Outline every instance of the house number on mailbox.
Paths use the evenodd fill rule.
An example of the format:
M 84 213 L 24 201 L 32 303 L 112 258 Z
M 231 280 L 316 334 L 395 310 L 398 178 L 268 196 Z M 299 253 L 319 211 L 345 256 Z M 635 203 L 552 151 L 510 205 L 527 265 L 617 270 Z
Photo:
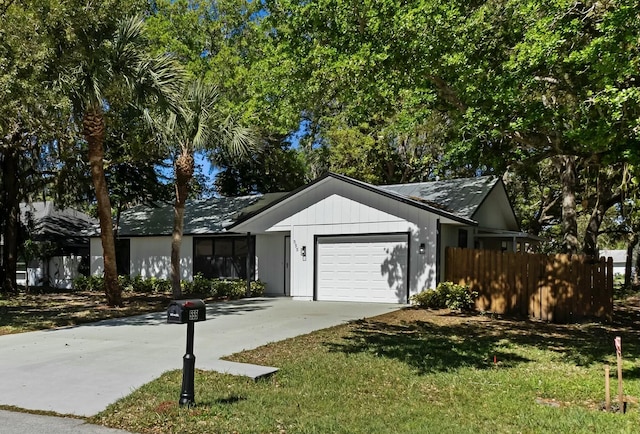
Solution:
M 198 311 L 196 310 L 191 310 L 187 313 L 189 313 L 189 320 L 192 321 L 197 321 L 198 319 Z

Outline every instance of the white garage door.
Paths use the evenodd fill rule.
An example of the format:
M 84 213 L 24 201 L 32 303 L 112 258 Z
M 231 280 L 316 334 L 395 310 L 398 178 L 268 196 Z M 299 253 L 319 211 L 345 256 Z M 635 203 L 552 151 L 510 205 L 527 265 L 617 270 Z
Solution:
M 341 237 L 320 237 L 317 241 L 316 299 L 328 301 L 350 301 L 396 303 L 406 303 L 407 298 L 408 243 L 406 234 L 394 234 L 392 235 L 376 235 Z

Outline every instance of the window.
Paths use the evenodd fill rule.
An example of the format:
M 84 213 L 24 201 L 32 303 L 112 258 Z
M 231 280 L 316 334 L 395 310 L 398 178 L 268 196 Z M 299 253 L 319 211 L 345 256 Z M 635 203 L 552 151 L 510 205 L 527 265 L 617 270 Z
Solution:
M 251 260 L 251 270 L 255 269 L 253 255 L 249 255 L 249 251 L 254 251 L 255 238 L 251 236 L 249 245 L 247 237 L 243 236 L 236 237 L 221 237 L 199 238 L 194 238 L 194 275 L 200 273 L 206 278 L 236 278 L 247 279 L 247 257 L 249 256 Z M 254 275 L 252 270 L 250 278 Z
M 466 229 L 459 229 L 458 232 L 458 247 L 465 248 L 469 247 L 468 246 L 468 233 Z
M 120 276 L 130 276 L 130 239 L 116 239 L 115 243 L 116 255 L 116 264 L 117 274 Z

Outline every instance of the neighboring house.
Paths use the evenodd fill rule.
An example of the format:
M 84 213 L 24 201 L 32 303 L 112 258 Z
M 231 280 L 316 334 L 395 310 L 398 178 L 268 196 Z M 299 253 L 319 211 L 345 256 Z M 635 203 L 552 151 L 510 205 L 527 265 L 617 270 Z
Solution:
M 407 303 L 410 296 L 428 288 L 434 288 L 442 277 L 444 252 L 447 246 L 475 247 L 514 251 L 524 249 L 527 242 L 537 241 L 521 232 L 503 183 L 497 176 L 388 186 L 375 186 L 340 175 L 329 173 L 289 194 L 212 199 L 187 203 L 181 261 L 182 279 L 191 279 L 197 272 L 209 277 L 259 278 L 267 284 L 267 294 L 291 296 L 296 299 Z M 121 257 L 126 259 L 120 269 L 133 275 L 169 277 L 171 232 L 173 212 L 169 205 L 162 208 L 137 207 L 122 214 L 118 234 Z M 91 272 L 102 272 L 100 238 L 92 238 L 91 243 Z
M 96 224 L 96 220 L 86 214 L 70 208 L 60 209 L 51 202 L 42 202 L 24 203 L 20 205 L 21 219 L 22 224 L 26 227 L 30 238 L 39 248 L 32 259 L 27 263 L 23 260 L 18 263 L 17 284 L 22 285 L 38 286 L 47 285 L 59 288 L 71 288 L 72 280 L 83 273 L 88 274 L 89 244 L 89 231 Z
M 617 250 L 601 249 L 598 256 L 607 258 L 611 257 L 613 261 L 613 269 L 614 275 L 618 274 L 624 276 L 626 272 L 626 268 L 627 250 Z

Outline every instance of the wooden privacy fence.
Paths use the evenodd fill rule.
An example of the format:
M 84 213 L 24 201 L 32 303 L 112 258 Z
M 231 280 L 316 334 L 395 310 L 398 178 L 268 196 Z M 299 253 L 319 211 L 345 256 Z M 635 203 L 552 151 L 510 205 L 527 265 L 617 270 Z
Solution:
M 446 248 L 445 280 L 468 286 L 480 294 L 476 302 L 476 308 L 483 311 L 505 314 L 525 315 L 546 321 L 561 322 L 570 322 L 588 317 L 596 317 L 611 320 L 613 308 L 613 263 L 612 258 L 595 259 L 587 256 L 562 254 L 552 255 L 501 252 L 501 251 L 454 248 Z

